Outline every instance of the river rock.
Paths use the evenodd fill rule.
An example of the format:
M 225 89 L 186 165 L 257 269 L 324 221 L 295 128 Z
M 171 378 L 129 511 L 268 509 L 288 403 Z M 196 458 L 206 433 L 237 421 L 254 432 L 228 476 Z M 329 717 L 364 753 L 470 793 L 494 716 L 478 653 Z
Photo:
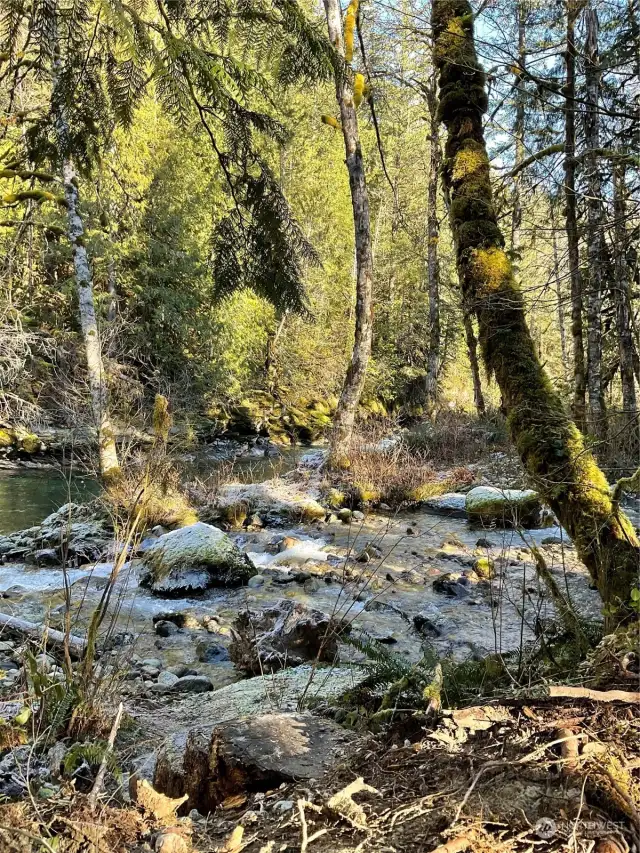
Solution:
M 201 675 L 185 675 L 174 682 L 170 689 L 174 693 L 205 693 L 213 690 L 213 684 L 208 677 Z
M 265 524 L 280 520 L 284 518 L 295 521 L 312 521 L 320 518 L 324 519 L 325 510 L 313 494 L 308 493 L 304 483 L 299 483 L 290 474 L 284 477 L 270 480 L 263 483 L 245 484 L 225 484 L 216 493 L 215 508 L 220 517 L 233 526 L 239 526 L 248 518 L 257 513 Z
M 235 587 L 244 585 L 256 570 L 248 558 L 222 530 L 207 524 L 199 522 L 192 525 L 175 530 L 161 536 L 141 556 L 141 585 L 149 587 L 153 593 L 172 595 L 204 590 L 213 586 Z
M 300 713 L 271 713 L 232 721 L 213 727 L 203 726 L 186 734 L 180 733 L 171 738 L 159 754 L 154 779 L 154 789 L 171 797 L 189 796 L 183 809 L 185 813 L 194 808 L 203 814 L 211 812 L 225 799 L 243 792 L 277 788 L 280 784 L 321 778 L 338 756 L 343 759 L 346 750 L 355 743 L 355 736 L 329 720 Z
M 480 578 L 472 571 L 466 572 L 454 572 L 445 574 L 438 578 L 433 583 L 433 590 L 451 597 L 466 598 L 470 595 L 480 582 Z
M 538 494 L 532 490 L 502 489 L 485 486 L 480 486 L 469 491 L 466 496 L 465 506 L 469 520 L 473 522 L 485 525 L 496 525 L 504 527 L 510 527 L 519 525 L 526 528 L 536 528 L 540 522 L 542 507 Z
M 161 637 L 167 638 L 178 633 L 179 629 L 175 623 L 167 620 L 160 620 L 155 623 L 154 628 L 156 634 Z
M 420 502 L 420 507 L 431 512 L 454 518 L 467 518 L 467 513 L 465 503 L 466 495 L 457 493 L 446 493 L 441 495 L 430 497 Z
M 107 520 L 99 516 L 91 506 L 87 505 L 66 504 L 46 518 L 38 525 L 0 538 L 0 555 L 7 561 L 23 561 L 29 564 L 40 565 L 61 565 L 63 554 L 69 564 L 81 565 L 97 561 L 107 552 L 111 536 L 110 526 Z
M 295 666 L 311 660 L 335 661 L 338 653 L 338 637 L 348 629 L 342 622 L 322 612 L 290 599 L 283 599 L 270 608 L 258 612 L 242 611 L 233 623 L 233 638 L 229 651 L 232 660 L 239 669 L 253 674 L 276 671 L 287 666 Z

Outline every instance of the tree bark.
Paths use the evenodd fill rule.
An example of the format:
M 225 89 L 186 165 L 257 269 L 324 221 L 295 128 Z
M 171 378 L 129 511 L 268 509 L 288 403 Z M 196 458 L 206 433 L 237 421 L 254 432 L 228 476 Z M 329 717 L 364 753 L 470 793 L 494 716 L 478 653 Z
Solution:
M 481 346 L 487 369 L 497 380 L 507 412 L 510 433 L 534 487 L 554 512 L 573 540 L 578 554 L 588 569 L 607 607 L 609 625 L 627 615 L 631 589 L 637 580 L 640 560 L 640 542 L 630 521 L 613 501 L 606 478 L 585 446 L 582 435 L 564 411 L 563 405 L 538 359 L 526 321 L 522 293 L 515 280 L 494 207 L 489 162 L 481 121 L 488 104 L 484 77 L 475 50 L 472 10 L 468 0 L 433 0 L 433 24 L 440 88 L 440 115 L 448 130 L 443 177 L 450 196 L 450 214 L 459 276 L 465 298 L 478 318 Z
M 439 230 L 437 214 L 437 197 L 441 154 L 439 135 L 439 122 L 437 112 L 437 85 L 435 76 L 428 91 L 427 98 L 430 120 L 430 131 L 429 135 L 430 153 L 427 204 L 427 271 L 429 302 L 429 346 L 427 362 L 426 389 L 427 407 L 433 410 L 438 396 L 438 380 L 440 369 L 440 302 L 439 281 L 440 275 L 438 250 L 439 238 Z
M 579 428 L 584 430 L 586 426 L 586 381 L 583 330 L 583 311 L 582 284 L 580 268 L 575 179 L 576 132 L 575 127 L 576 97 L 576 61 L 575 24 L 579 9 L 579 0 L 567 0 L 567 18 L 565 59 L 566 69 L 566 83 L 564 88 L 565 106 L 565 157 L 564 161 L 565 185 L 566 231 L 567 235 L 571 298 L 571 330 L 573 346 L 573 397 L 572 408 L 574 420 Z
M 52 111 L 62 166 L 62 179 L 67 210 L 67 234 L 72 247 L 74 268 L 78 298 L 80 323 L 84 341 L 92 412 L 98 435 L 100 473 L 104 479 L 116 477 L 120 471 L 114 433 L 108 417 L 108 394 L 94 300 L 92 274 L 84 239 L 84 225 L 79 210 L 78 180 L 69 152 L 69 127 L 64 108 L 64 97 L 57 89 L 61 59 L 57 57 L 54 63 L 52 86 Z
M 634 371 L 634 345 L 631 321 L 629 286 L 629 271 L 626 258 L 627 245 L 625 196 L 626 190 L 624 165 L 617 163 L 614 166 L 614 233 L 616 250 L 615 265 L 615 278 L 613 288 L 613 297 L 615 306 L 623 406 L 630 423 L 635 425 L 637 418 L 637 404 Z
M 567 383 L 569 375 L 569 362 L 567 348 L 564 305 L 562 296 L 560 268 L 554 210 L 552 204 L 551 211 L 552 238 L 554 265 L 554 271 L 557 306 L 558 321 L 561 349 L 561 356 L 563 375 L 563 380 Z
M 463 307 L 463 324 L 465 333 L 465 337 L 472 378 L 474 398 L 474 403 L 478 416 L 483 416 L 486 412 L 486 410 L 481 381 L 481 377 L 477 352 L 477 339 L 473 327 L 471 315 L 468 310 Z
M 332 439 L 332 458 L 338 461 L 348 455 L 357 409 L 363 389 L 371 351 L 373 322 L 372 313 L 373 273 L 369 203 L 351 76 L 348 70 L 336 77 L 336 97 L 339 108 L 351 194 L 354 223 L 356 264 L 356 307 L 354 344 L 334 421 Z M 345 57 L 345 49 L 339 0 L 324 0 L 329 37 L 339 55 Z M 352 0 L 353 10 L 357 17 L 357 0 Z
M 522 208 L 521 190 L 522 172 L 519 168 L 525 157 L 524 135 L 525 129 L 525 111 L 524 94 L 521 89 L 522 85 L 523 73 L 526 69 L 525 27 L 526 13 L 523 0 L 518 0 L 517 6 L 518 36 L 518 65 L 514 85 L 515 99 L 516 103 L 514 133 L 514 168 L 517 172 L 514 177 L 514 185 L 511 230 L 511 246 L 515 277 L 519 280 L 519 275 L 522 251 L 521 242 Z
M 585 157 L 585 169 L 587 184 L 587 226 L 588 286 L 586 294 L 588 423 L 590 434 L 604 440 L 607 431 L 605 403 L 602 376 L 602 309 L 605 271 L 604 224 L 601 183 L 597 150 L 599 146 L 599 120 L 600 74 L 598 43 L 598 17 L 592 6 L 588 5 L 584 13 L 586 30 L 584 55 L 586 98 L 584 117 L 584 134 L 587 153 Z

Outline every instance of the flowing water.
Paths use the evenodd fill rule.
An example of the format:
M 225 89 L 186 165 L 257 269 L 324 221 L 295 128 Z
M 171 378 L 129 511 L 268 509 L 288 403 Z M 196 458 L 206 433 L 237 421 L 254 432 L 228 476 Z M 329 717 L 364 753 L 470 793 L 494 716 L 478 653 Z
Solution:
M 262 587 L 236 590 L 210 590 L 199 598 L 164 599 L 138 587 L 135 567 L 125 566 L 114 599 L 119 613 L 114 630 L 137 635 L 136 654 L 162 658 L 165 666 L 183 662 L 210 676 L 217 687 L 239 678 L 229 661 L 208 663 L 202 659 L 202 644 L 228 645 L 228 632 L 212 636 L 205 628 L 181 631 L 173 637 L 161 638 L 154 633 L 152 617 L 164 611 L 188 611 L 202 624 L 213 614 L 227 630 L 239 610 L 249 607 L 252 611 L 289 597 L 323 611 L 342 615 L 398 653 L 415 660 L 426 638 L 415 630 L 414 619 L 426 620 L 428 642 L 441 653 L 452 653 L 459 657 L 516 649 L 523 642 L 534 638 L 537 625 L 554 612 L 538 579 L 529 549 L 516 531 L 472 529 L 463 518 L 447 518 L 424 511 L 394 515 L 369 514 L 363 522 L 349 526 L 336 521 L 318 525 L 298 525 L 286 530 L 270 529 L 233 534 L 235 539 L 265 576 Z M 79 501 L 97 493 L 97 483 L 87 476 L 64 477 L 56 471 L 0 471 L 0 533 L 28 527 L 70 499 Z M 37 622 L 49 618 L 59 622 L 64 604 L 62 570 L 0 564 L 0 594 L 4 599 L 1 610 Z M 598 619 L 600 603 L 570 545 L 547 546 L 547 561 L 580 612 Z M 74 631 L 82 634 L 111 569 L 110 563 L 70 570 L 68 580 L 73 585 Z M 499 570 L 495 582 L 447 596 L 433 588 L 433 581 L 449 573 L 468 570 L 478 556 L 492 556 Z M 294 468 L 301 450 L 293 449 L 275 459 L 255 454 L 236 459 L 232 475 L 246 481 L 262 481 Z M 226 462 L 219 452 L 185 458 L 189 478 L 204 477 Z M 306 542 L 310 561 L 300 560 L 300 548 L 289 558 L 274 553 L 276 540 L 288 534 Z M 376 544 L 381 556 L 364 565 L 354 559 L 366 544 Z M 562 534 L 558 528 L 525 532 L 525 537 L 540 546 L 544 539 Z M 489 549 L 476 543 L 487 537 L 492 541 Z

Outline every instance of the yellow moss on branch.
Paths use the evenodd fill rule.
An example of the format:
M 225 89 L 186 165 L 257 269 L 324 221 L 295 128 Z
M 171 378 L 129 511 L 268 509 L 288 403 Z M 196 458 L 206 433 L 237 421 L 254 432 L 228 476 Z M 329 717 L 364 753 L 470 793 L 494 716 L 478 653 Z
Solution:
M 359 6 L 359 0 L 351 0 L 346 12 L 344 28 L 345 50 L 345 59 L 348 64 L 353 60 L 354 43 L 354 39 Z
M 354 93 L 354 104 L 356 108 L 358 108 L 363 99 L 365 88 L 365 79 L 363 75 L 357 72 L 354 77 L 353 91 Z
M 338 130 L 342 128 L 340 121 L 333 116 L 325 114 L 321 116 L 321 121 L 326 125 Z

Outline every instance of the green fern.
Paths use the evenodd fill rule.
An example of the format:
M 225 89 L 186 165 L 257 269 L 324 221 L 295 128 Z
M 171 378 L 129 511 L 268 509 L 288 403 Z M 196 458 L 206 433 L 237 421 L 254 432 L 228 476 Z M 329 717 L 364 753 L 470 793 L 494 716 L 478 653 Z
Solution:
M 119 783 L 122 778 L 121 769 L 113 752 L 106 741 L 98 740 L 90 742 L 75 742 L 66 753 L 63 764 L 65 774 L 70 776 L 85 762 L 92 768 L 97 768 L 105 760 L 108 769 Z

